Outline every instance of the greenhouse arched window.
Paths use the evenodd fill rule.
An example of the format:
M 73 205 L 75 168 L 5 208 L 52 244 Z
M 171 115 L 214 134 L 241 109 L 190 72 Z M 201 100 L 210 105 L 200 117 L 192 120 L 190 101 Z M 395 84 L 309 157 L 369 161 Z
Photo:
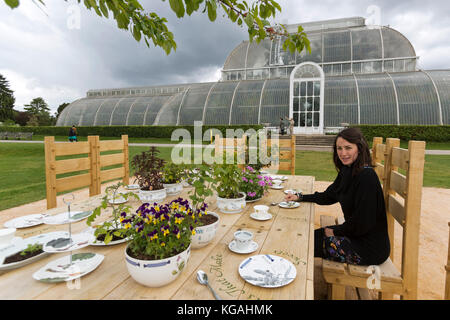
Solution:
M 324 73 L 321 67 L 317 64 L 313 62 L 304 62 L 293 69 L 290 78 L 290 102 L 289 117 L 294 119 L 294 134 L 323 134 L 323 115 L 324 93 Z

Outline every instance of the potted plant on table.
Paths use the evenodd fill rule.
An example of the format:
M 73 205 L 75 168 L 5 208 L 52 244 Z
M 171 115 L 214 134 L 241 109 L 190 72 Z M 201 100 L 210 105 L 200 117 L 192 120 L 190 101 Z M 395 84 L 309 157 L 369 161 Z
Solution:
M 239 190 L 246 193 L 246 202 L 254 202 L 260 200 L 267 191 L 272 184 L 272 179 L 268 176 L 263 176 L 256 170 L 251 166 L 246 166 L 242 171 L 242 179 L 239 186 Z
M 217 193 L 217 204 L 221 212 L 226 213 L 240 213 L 245 208 L 246 204 L 245 200 L 246 194 L 240 191 L 239 188 L 242 178 L 242 170 L 238 168 L 238 166 L 234 164 L 215 164 L 213 167 L 213 177 L 215 182 L 212 186 Z
M 184 166 L 176 164 L 172 162 L 167 162 L 164 166 L 162 170 L 163 182 L 163 187 L 166 189 L 167 195 L 176 195 L 182 192 L 183 188 L 182 180 L 184 172 Z
M 126 241 L 126 237 L 124 236 L 120 219 L 121 218 L 120 214 L 124 212 L 129 213 L 132 207 L 126 203 L 128 199 L 133 197 L 139 200 L 138 196 L 132 192 L 123 193 L 119 193 L 118 190 L 123 184 L 120 182 L 116 184 L 108 187 L 105 189 L 106 194 L 102 199 L 101 203 L 88 218 L 86 224 L 92 228 L 87 230 L 89 232 L 93 232 L 96 239 L 93 244 L 107 245 L 112 244 L 117 244 Z M 111 218 L 99 225 L 92 227 L 92 224 L 96 218 L 100 216 L 102 211 L 108 209 L 108 204 L 112 204 L 112 209 Z M 111 199 L 116 199 L 118 198 L 124 199 L 125 201 L 116 205 Z
M 120 217 L 125 236 L 132 238 L 125 251 L 125 258 L 127 267 L 130 274 L 138 283 L 151 287 L 158 287 L 166 285 L 176 279 L 184 268 L 189 258 L 191 239 L 199 223 L 197 218 L 206 210 L 201 210 L 196 214 L 186 199 L 178 198 L 166 204 L 155 204 L 144 203 L 137 210 L 135 214 L 122 213 Z
M 208 196 L 212 196 L 213 194 L 211 187 L 213 185 L 214 181 L 210 172 L 210 167 L 206 165 L 200 165 L 194 170 L 190 170 L 187 177 L 192 183 L 193 188 L 189 193 L 189 197 L 192 203 L 192 207 L 198 216 L 199 226 L 195 228 L 195 233 L 192 237 L 192 248 L 195 249 L 203 247 L 210 243 L 215 236 L 219 225 L 220 217 L 216 212 L 206 211 L 208 206 L 205 201 Z
M 134 174 L 139 185 L 140 186 L 139 197 L 143 202 L 154 202 L 158 203 L 165 199 L 167 195 L 166 190 L 163 185 L 163 177 L 162 170 L 164 167 L 165 161 L 158 157 L 159 150 L 155 147 L 151 147 L 149 151 L 145 151 L 140 154 L 135 155 L 131 161 L 131 165 L 134 170 Z

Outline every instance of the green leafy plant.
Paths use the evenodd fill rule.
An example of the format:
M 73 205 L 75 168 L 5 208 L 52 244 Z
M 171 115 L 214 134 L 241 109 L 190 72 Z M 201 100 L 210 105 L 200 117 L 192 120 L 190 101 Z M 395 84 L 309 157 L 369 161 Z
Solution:
M 30 255 L 38 251 L 42 251 L 43 247 L 43 245 L 38 243 L 34 243 L 36 244 L 28 244 L 27 248 L 21 251 L 20 254 L 22 256 Z
M 213 178 L 215 182 L 212 186 L 217 193 L 220 198 L 226 198 L 233 199 L 241 197 L 239 186 L 241 182 L 242 178 L 242 170 L 238 168 L 238 166 L 234 164 L 213 164 Z
M 176 164 L 172 162 L 167 162 L 162 169 L 163 183 L 167 184 L 171 184 L 180 183 L 183 177 L 184 171 L 184 166 L 182 165 Z
M 214 180 L 211 173 L 211 167 L 205 164 L 201 164 L 203 165 L 198 165 L 194 168 L 186 169 L 186 176 L 188 182 L 189 180 L 193 187 L 193 189 L 188 192 L 190 199 L 192 203 L 192 206 L 196 213 L 201 212 L 207 208 L 207 204 L 205 202 L 206 198 L 213 195 L 212 188 L 214 184 Z
M 120 232 L 125 236 L 131 239 L 128 250 L 128 254 L 134 258 L 142 260 L 155 260 L 164 259 L 173 256 L 182 252 L 188 248 L 191 242 L 191 238 L 195 233 L 195 228 L 199 225 L 198 218 L 207 212 L 204 208 L 195 214 L 187 199 L 178 198 L 166 204 L 154 204 L 144 203 L 137 209 L 135 214 L 129 214 L 122 211 L 120 219 L 123 227 Z
M 104 244 L 107 244 L 113 240 L 115 235 L 116 238 L 123 238 L 121 231 L 122 225 L 120 221 L 120 214 L 123 212 L 129 213 L 132 207 L 126 203 L 122 203 L 117 205 L 113 203 L 112 206 L 112 210 L 111 219 L 110 219 L 95 227 L 96 228 L 94 234 L 97 239 L 103 239 Z M 94 209 L 93 213 L 87 218 L 87 225 L 91 226 L 95 219 L 100 216 L 102 211 L 108 208 L 108 205 L 112 199 L 117 199 L 121 197 L 126 200 L 133 197 L 138 200 L 140 200 L 138 196 L 132 192 L 123 193 L 119 193 L 118 190 L 123 184 L 120 182 L 106 188 L 106 195 L 102 199 L 101 205 Z
M 165 165 L 165 161 L 157 156 L 161 152 L 155 147 L 151 147 L 149 151 L 145 151 L 140 154 L 135 155 L 131 161 L 131 165 L 134 170 L 134 174 L 139 185 L 142 190 L 158 190 L 163 189 L 163 176 L 162 171 Z

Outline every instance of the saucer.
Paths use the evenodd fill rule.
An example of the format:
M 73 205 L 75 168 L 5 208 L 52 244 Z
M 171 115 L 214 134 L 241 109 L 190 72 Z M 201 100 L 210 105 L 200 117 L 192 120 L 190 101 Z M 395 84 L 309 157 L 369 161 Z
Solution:
M 284 188 L 285 187 L 281 185 L 277 186 L 273 185 L 270 187 L 273 189 L 279 190 Z
M 250 213 L 250 217 L 256 220 L 262 221 L 269 220 L 273 217 L 272 216 L 270 213 L 267 213 L 263 215 L 259 215 L 255 212 L 254 211 L 251 215 Z
M 285 208 L 296 208 L 300 206 L 300 203 L 296 202 L 292 203 L 294 204 L 290 204 L 287 202 L 280 202 L 279 205 L 280 207 Z
M 285 195 L 286 194 L 291 193 L 293 194 L 296 193 L 300 193 L 304 192 L 300 189 L 287 189 L 289 190 L 284 190 Z
M 236 248 L 236 244 L 235 240 L 234 240 L 230 242 L 228 246 L 230 250 L 236 253 L 243 254 L 248 254 L 253 252 L 257 250 L 258 248 L 258 243 L 254 242 L 256 241 L 251 241 L 250 245 L 245 249 L 241 250 Z

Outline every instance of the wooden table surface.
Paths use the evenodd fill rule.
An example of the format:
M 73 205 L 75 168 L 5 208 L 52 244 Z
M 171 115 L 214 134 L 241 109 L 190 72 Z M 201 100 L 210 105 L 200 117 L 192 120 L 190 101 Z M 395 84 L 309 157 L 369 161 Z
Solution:
M 37 281 L 32 278 L 32 274 L 50 262 L 69 253 L 51 254 L 35 262 L 20 268 L 0 273 L 0 299 L 178 299 L 192 300 L 215 299 L 210 291 L 196 281 L 196 272 L 200 269 L 207 273 L 211 285 L 223 300 L 233 299 L 294 300 L 313 299 L 314 240 L 314 206 L 310 203 L 301 203 L 300 207 L 293 209 L 285 209 L 278 206 L 270 206 L 271 202 L 284 201 L 284 190 L 270 189 L 269 194 L 255 203 L 248 203 L 244 211 L 238 214 L 226 214 L 219 212 L 213 197 L 208 198 L 209 210 L 219 213 L 220 221 L 216 236 L 211 243 L 201 249 L 193 249 L 185 269 L 175 281 L 161 288 L 150 288 L 140 285 L 132 279 L 127 270 L 124 255 L 126 243 L 110 246 L 89 246 L 73 253 L 92 252 L 103 254 L 105 258 L 98 268 L 80 279 L 78 287 L 64 283 L 50 284 Z M 241 278 L 238 272 L 238 265 L 250 256 L 259 254 L 268 254 L 280 256 L 292 262 L 298 271 L 294 281 L 285 286 L 271 289 L 254 286 Z M 234 232 L 240 229 L 251 230 L 254 234 L 254 239 L 259 245 L 257 251 L 250 254 L 238 254 L 228 250 L 228 243 L 232 241 Z M 68 225 L 41 225 L 17 230 L 16 235 L 25 238 L 42 233 L 56 231 L 68 231 Z M 288 180 L 284 184 L 285 188 L 300 188 L 305 193 L 313 193 L 314 177 L 308 176 L 287 176 Z M 84 200 L 76 201 L 71 205 L 71 211 L 93 209 L 101 203 L 101 196 L 96 196 Z M 250 217 L 254 205 L 268 205 L 273 218 L 267 221 L 257 221 Z M 72 225 L 72 232 L 79 232 L 88 227 L 85 219 Z M 52 215 L 67 211 L 67 207 L 59 207 L 44 212 Z M 190 188 L 184 188 L 183 194 L 173 197 L 169 197 L 164 201 L 169 201 L 179 196 L 186 198 Z M 99 222 L 108 218 L 108 210 L 94 222 Z M 0 217 L 0 225 L 13 217 Z M 132 199 L 131 206 L 136 207 L 142 203 Z

